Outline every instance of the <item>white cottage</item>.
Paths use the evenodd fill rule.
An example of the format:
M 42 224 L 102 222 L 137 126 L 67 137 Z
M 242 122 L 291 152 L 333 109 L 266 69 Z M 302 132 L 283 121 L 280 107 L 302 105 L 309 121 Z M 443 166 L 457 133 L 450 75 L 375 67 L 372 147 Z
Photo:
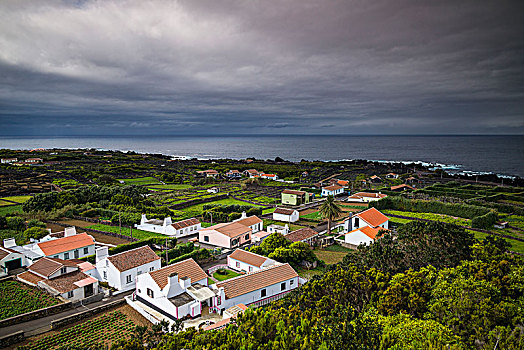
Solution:
M 20 253 L 14 250 L 8 249 L 10 248 L 0 247 L 0 277 L 6 276 L 9 272 L 22 267 L 26 266 L 24 256 Z
M 253 272 L 270 266 L 276 263 L 276 261 L 260 255 L 240 249 L 236 249 L 234 252 L 227 257 L 227 264 L 231 269 L 239 271 L 249 272 Z
M 299 220 L 299 213 L 297 210 L 284 208 L 276 208 L 276 209 L 273 213 L 273 220 L 287 222 L 295 222 Z
M 89 275 L 84 272 L 94 270 L 91 264 L 87 265 L 81 261 L 76 262 L 64 260 L 56 258 L 43 257 L 29 267 L 27 271 L 17 275 L 17 279 L 25 283 L 33 286 L 37 286 L 44 289 L 54 296 L 60 296 L 65 299 L 73 301 L 78 301 L 99 294 L 98 281 L 95 277 Z
M 361 244 L 368 245 L 372 243 L 379 237 L 379 232 L 384 228 L 373 228 L 369 226 L 365 226 L 360 228 L 353 230 L 344 234 L 344 239 L 345 243 L 351 244 L 357 246 Z
M 333 197 L 344 193 L 344 189 L 342 186 L 335 184 L 325 187 L 323 187 L 322 190 L 321 194 L 323 197 L 332 196 L 334 196 Z
M 379 200 L 388 196 L 379 192 L 378 193 L 358 192 L 348 197 L 347 201 L 349 202 L 366 203 Z
M 134 289 L 136 284 L 136 277 L 141 274 L 154 271 L 161 268 L 161 258 L 148 246 L 144 246 L 110 256 L 108 253 L 108 247 L 101 247 L 96 250 L 96 266 L 102 281 L 107 282 L 111 287 L 122 291 Z
M 368 226 L 374 228 L 385 229 L 389 229 L 389 218 L 373 207 L 366 210 L 356 214 L 349 218 L 344 222 L 344 231 L 349 232 L 354 230 Z
M 273 266 L 217 283 L 211 286 L 216 294 L 213 298 L 212 307 L 217 312 L 227 309 L 235 305 L 240 304 L 260 306 L 281 298 L 286 294 L 295 289 L 299 286 L 299 276 L 290 265 L 286 264 L 277 264 Z
M 142 214 L 141 220 L 140 224 L 135 225 L 136 228 L 142 230 L 166 235 L 174 237 L 181 237 L 198 233 L 201 228 L 201 224 L 199 220 L 195 218 L 188 219 L 180 221 L 173 223 L 171 217 L 168 217 L 163 220 L 155 219 L 147 219 L 146 215 Z
M 86 233 L 77 234 L 75 228 L 67 228 L 63 238 L 53 238 L 42 242 L 25 245 L 22 247 L 42 257 L 49 257 L 63 259 L 63 260 L 76 259 L 95 254 L 95 242 L 94 238 Z
M 201 314 L 203 306 L 209 305 L 214 294 L 207 286 L 207 275 L 192 258 L 170 265 L 155 271 L 142 274 L 137 276 L 135 296 L 135 301 L 139 302 L 161 314 L 170 320 L 174 320 L 187 317 L 195 317 Z

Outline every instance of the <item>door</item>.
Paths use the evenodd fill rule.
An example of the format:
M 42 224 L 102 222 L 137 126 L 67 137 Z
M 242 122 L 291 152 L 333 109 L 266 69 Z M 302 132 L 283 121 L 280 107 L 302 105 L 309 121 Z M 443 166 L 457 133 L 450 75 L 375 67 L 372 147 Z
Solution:
M 94 294 L 93 284 L 88 284 L 90 285 L 84 286 L 84 297 L 86 298 Z
M 77 259 L 79 258 L 79 250 L 75 250 L 74 253 L 74 258 Z
M 8 273 L 12 270 L 14 270 L 22 267 L 22 263 L 21 258 L 17 258 L 19 259 L 15 259 L 8 261 L 5 262 L 6 272 L 8 272 Z

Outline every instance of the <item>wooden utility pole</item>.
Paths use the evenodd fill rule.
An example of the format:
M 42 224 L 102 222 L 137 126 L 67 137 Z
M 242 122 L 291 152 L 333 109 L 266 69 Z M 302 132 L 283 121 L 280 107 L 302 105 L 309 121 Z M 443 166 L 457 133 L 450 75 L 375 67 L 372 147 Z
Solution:
M 121 212 L 119 212 L 119 233 L 121 236 Z

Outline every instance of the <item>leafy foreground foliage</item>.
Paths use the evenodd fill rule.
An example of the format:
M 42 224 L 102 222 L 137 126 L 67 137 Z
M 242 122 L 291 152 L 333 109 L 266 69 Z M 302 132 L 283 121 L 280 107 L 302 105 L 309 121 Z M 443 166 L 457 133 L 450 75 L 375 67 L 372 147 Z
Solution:
M 0 283 L 0 319 L 3 319 L 15 316 L 32 311 L 55 305 L 60 303 L 59 300 L 38 289 L 29 287 L 17 281 L 8 280 Z
M 524 258 L 507 253 L 506 241 L 489 237 L 480 243 L 473 240 L 471 234 L 453 225 L 426 223 L 409 223 L 402 228 L 395 240 L 381 239 L 369 247 L 363 247 L 347 256 L 343 263 L 333 266 L 321 276 L 316 276 L 300 288 L 282 299 L 263 308 L 249 309 L 234 322 L 222 330 L 206 332 L 190 329 L 180 333 L 165 335 L 155 347 L 159 349 L 437 349 L 503 349 L 514 350 L 524 348 Z M 118 343 L 118 349 L 130 348 L 144 349 L 143 342 L 135 341 Z

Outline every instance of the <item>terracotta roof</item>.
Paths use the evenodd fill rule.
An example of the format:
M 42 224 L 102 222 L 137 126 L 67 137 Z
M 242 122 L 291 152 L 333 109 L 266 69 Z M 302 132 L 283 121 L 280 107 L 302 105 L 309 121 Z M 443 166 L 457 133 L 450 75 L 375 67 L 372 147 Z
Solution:
M 268 232 L 262 230 L 260 231 L 259 231 L 253 234 L 252 236 L 261 239 L 270 235 L 272 233 Z
M 372 207 L 372 208 L 366 210 L 355 215 L 362 219 L 372 227 L 376 227 L 389 220 L 390 219 L 376 209 Z
M 4 258 L 10 254 L 11 252 L 12 251 L 8 251 L 6 248 L 0 247 L 0 260 Z
M 293 231 L 286 235 L 284 237 L 293 242 L 297 242 L 305 240 L 313 237 L 319 234 L 317 232 L 310 228 L 306 227 L 298 230 Z
M 414 190 L 414 188 L 410 186 L 405 184 L 400 184 L 402 185 L 393 186 L 389 189 L 394 190 L 403 188 L 407 188 L 413 190 Z
M 322 188 L 329 191 L 333 191 L 337 190 L 342 189 L 342 187 L 338 185 L 335 184 L 333 185 Z
M 162 289 L 167 285 L 168 281 L 168 276 L 173 273 L 177 273 L 179 278 L 187 277 L 191 278 L 191 284 L 195 283 L 203 279 L 207 278 L 207 275 L 197 263 L 191 258 L 171 265 L 149 273 L 157 285 Z
M 94 239 L 86 233 L 81 233 L 75 235 L 53 240 L 40 243 L 37 244 L 45 255 L 51 255 L 85 247 L 94 244 Z
M 375 198 L 383 198 L 387 197 L 387 195 L 379 193 L 357 192 L 348 198 L 360 198 L 364 197 Z
M 203 328 L 204 331 L 208 331 L 211 330 L 225 328 L 223 327 L 227 326 L 232 320 L 231 316 L 230 318 L 223 319 L 215 323 L 210 325 Z
M 381 179 L 379 176 L 375 175 L 374 175 L 369 178 L 373 179 Z
M 236 249 L 229 257 L 236 260 L 240 261 L 253 266 L 260 267 L 268 260 L 268 258 L 257 254 L 246 251 L 242 249 Z
M 375 240 L 376 237 L 379 231 L 384 230 L 383 228 L 373 228 L 369 226 L 367 226 L 357 229 L 354 230 L 347 233 L 345 234 L 350 234 L 354 232 L 359 231 L 363 233 L 370 238 L 374 240 Z
M 288 189 L 284 190 L 283 189 L 282 193 L 287 194 L 302 195 L 306 193 L 307 192 L 302 191 L 292 190 L 286 190 Z
M 214 230 L 227 236 L 233 238 L 243 234 L 250 233 L 252 229 L 247 226 L 238 222 L 231 223 L 223 223 L 208 227 L 201 230 L 201 231 L 207 231 Z
M 31 284 L 36 285 L 41 281 L 45 279 L 29 271 L 27 271 L 17 275 L 17 278 L 28 282 Z
M 108 259 L 115 267 L 118 271 L 122 272 L 160 259 L 156 254 L 148 245 L 140 247 L 111 256 L 108 257 Z
M 235 221 L 237 223 L 239 223 L 246 226 L 251 226 L 264 221 L 262 220 L 255 215 L 249 217 Z
M 217 171 L 212 169 L 207 169 L 209 170 L 198 171 L 198 173 L 214 174 L 218 174 L 218 172 Z
M 247 172 L 251 174 L 258 174 L 258 171 L 255 169 L 247 169 L 249 170 L 244 170 Z
M 225 296 L 229 299 L 260 289 L 288 280 L 299 276 L 288 263 L 284 264 L 280 264 L 270 268 L 264 269 L 248 274 L 239 276 L 216 284 L 218 288 L 224 288 Z
M 261 176 L 270 177 L 274 177 L 277 175 L 273 174 L 267 174 L 263 173 L 265 174 L 261 174 Z
M 74 267 L 78 267 L 74 262 L 60 259 L 56 258 L 43 257 L 28 267 L 28 270 L 43 276 L 48 277 L 65 266 Z
M 291 215 L 293 214 L 295 210 L 291 209 L 283 208 L 277 208 L 274 212 L 274 213 L 286 215 Z
M 201 222 L 199 220 L 195 218 L 190 218 L 192 219 L 188 219 L 181 221 L 173 223 L 171 226 L 178 230 L 179 229 L 195 225 Z
M 338 185 L 343 186 L 347 186 L 349 183 L 349 181 L 345 180 L 338 180 L 337 183 Z
M 79 288 L 75 283 L 81 281 L 85 279 L 90 279 L 90 277 L 84 273 L 79 271 L 74 271 L 76 272 L 66 274 L 53 279 L 41 281 L 51 288 L 62 294 L 73 290 Z

